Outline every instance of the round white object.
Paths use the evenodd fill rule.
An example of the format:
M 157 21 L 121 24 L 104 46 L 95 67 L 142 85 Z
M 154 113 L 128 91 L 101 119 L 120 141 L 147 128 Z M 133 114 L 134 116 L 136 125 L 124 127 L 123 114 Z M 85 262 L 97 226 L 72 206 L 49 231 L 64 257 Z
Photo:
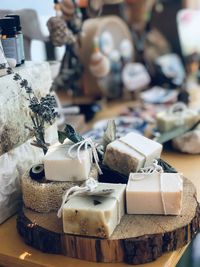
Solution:
M 16 67 L 17 61 L 16 63 L 16 59 L 12 58 L 7 58 L 8 63 L 11 68 L 12 68 Z
M 131 43 L 130 40 L 126 39 L 125 39 L 121 41 L 120 46 L 120 53 L 123 58 L 126 59 L 130 60 L 132 58 L 133 54 L 133 48 Z
M 106 56 L 105 56 L 100 52 L 96 52 L 92 54 L 90 62 L 90 67 L 89 67 L 91 72 L 95 77 L 100 78 L 107 76 L 110 70 L 110 62 Z
M 143 64 L 137 63 L 127 63 L 124 68 L 122 72 L 122 79 L 123 83 L 127 90 L 132 91 L 142 89 L 147 86 L 150 82 L 150 76 L 147 71 Z
M 114 62 L 119 62 L 120 60 L 120 54 L 118 50 L 113 50 L 110 54 L 110 60 Z
M 105 31 L 100 35 L 99 39 L 99 43 L 101 51 L 106 55 L 109 55 L 110 53 L 114 48 L 114 43 L 112 35 L 109 31 Z

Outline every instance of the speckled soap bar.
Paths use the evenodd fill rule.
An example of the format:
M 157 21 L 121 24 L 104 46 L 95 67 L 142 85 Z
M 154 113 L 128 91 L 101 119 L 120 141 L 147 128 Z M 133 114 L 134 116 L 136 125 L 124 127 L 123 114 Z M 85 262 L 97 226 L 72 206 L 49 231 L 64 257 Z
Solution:
M 112 142 L 107 146 L 106 151 L 104 158 L 104 162 L 109 168 L 117 171 L 125 175 L 129 175 L 131 171 L 134 172 L 138 171 L 142 167 L 150 166 L 153 162 L 154 159 L 160 158 L 162 150 L 162 145 L 143 136 L 139 134 L 132 132 L 123 137 Z
M 120 220 L 124 214 L 124 209 L 125 189 L 126 185 L 122 184 L 99 183 L 97 189 L 114 189 L 114 192 L 106 196 L 75 196 L 66 203 L 63 208 L 63 228 L 65 233 L 104 238 L 110 237 L 114 230 L 117 225 L 119 224 Z
M 189 109 L 182 115 L 178 116 L 178 114 L 170 114 L 166 111 L 158 113 L 156 119 L 156 124 L 158 131 L 163 132 L 167 132 L 179 126 L 184 125 L 188 126 L 188 128 L 192 127 L 198 120 L 199 118 L 198 113 Z

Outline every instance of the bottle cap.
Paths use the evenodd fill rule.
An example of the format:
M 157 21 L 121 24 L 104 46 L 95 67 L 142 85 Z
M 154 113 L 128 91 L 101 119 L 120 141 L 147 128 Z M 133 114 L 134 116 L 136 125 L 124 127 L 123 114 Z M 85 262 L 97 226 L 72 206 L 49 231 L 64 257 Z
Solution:
M 17 31 L 21 31 L 21 27 L 20 16 L 18 15 L 13 14 L 9 14 L 4 17 L 13 18 L 15 20 L 15 24 Z
M 11 29 L 16 31 L 16 24 L 15 19 L 11 18 L 7 18 L 7 17 L 5 18 L 1 18 L 0 21 L 0 27 L 2 30 L 3 31 L 9 30 Z

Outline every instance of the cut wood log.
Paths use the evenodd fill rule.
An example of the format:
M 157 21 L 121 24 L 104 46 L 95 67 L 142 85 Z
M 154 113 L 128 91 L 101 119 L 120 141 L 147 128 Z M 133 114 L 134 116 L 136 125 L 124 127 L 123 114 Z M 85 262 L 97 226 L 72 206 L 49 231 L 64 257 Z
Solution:
M 153 261 L 159 257 L 165 252 L 175 250 L 183 246 L 192 239 L 199 229 L 200 215 L 200 210 L 199 205 L 196 199 L 196 191 L 194 186 L 188 179 L 184 178 L 183 204 L 182 215 L 180 216 L 136 215 L 125 215 L 109 239 L 102 239 L 91 237 L 86 237 L 74 235 L 64 234 L 62 227 L 62 220 L 57 218 L 56 213 L 41 214 L 25 209 L 17 216 L 17 230 L 27 244 L 44 252 L 60 254 L 84 260 L 99 262 L 125 262 L 131 264 L 141 264 Z

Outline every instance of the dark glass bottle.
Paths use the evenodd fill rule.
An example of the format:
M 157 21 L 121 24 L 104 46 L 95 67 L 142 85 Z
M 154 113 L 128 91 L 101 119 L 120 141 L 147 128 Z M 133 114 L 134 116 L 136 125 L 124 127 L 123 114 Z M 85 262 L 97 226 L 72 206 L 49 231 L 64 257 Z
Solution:
M 25 61 L 24 45 L 24 42 L 22 30 L 20 19 L 20 16 L 18 15 L 13 14 L 9 14 L 5 16 L 8 17 L 15 19 L 16 26 L 18 38 L 19 38 L 19 45 L 21 60 L 22 65 Z
M 5 56 L 8 58 L 14 58 L 16 61 L 16 66 L 20 66 L 21 64 L 21 59 L 19 53 L 19 39 L 17 35 L 17 30 L 15 24 L 16 26 L 15 20 L 12 18 L 1 18 L 0 21 L 0 28 L 2 29 L 2 33 L 1 38 L 3 48 Z

